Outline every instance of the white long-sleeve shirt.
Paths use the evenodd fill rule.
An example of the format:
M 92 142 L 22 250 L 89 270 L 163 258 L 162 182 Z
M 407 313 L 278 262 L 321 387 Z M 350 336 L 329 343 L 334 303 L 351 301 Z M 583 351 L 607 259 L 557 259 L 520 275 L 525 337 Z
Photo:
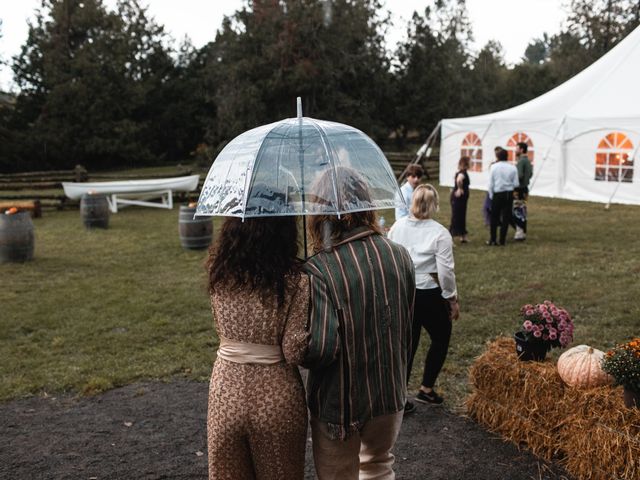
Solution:
M 412 186 L 407 182 L 401 186 L 400 190 L 402 194 L 402 198 L 407 207 L 396 207 L 395 212 L 395 217 L 396 221 L 401 218 L 407 217 L 409 214 L 409 209 L 411 206 L 412 197 L 414 190 Z
M 511 164 L 506 161 L 498 161 L 493 164 L 490 169 L 490 176 L 488 190 L 490 198 L 493 198 L 493 194 L 496 193 L 508 191 L 512 191 L 519 186 L 518 172 L 516 166 Z
M 389 239 L 405 247 L 408 251 L 414 263 L 417 289 L 430 289 L 437 288 L 438 284 L 430 274 L 437 273 L 439 283 L 442 290 L 442 297 L 448 299 L 457 294 L 457 290 L 454 269 L 453 246 L 453 240 L 448 230 L 433 219 L 419 220 L 412 217 L 404 217 L 394 223 L 388 235 Z

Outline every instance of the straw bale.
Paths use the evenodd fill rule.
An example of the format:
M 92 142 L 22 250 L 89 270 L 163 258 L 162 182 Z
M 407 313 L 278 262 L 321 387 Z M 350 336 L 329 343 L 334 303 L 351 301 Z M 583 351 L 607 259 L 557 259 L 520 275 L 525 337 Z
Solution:
M 568 472 L 578 479 L 601 479 L 640 480 L 640 409 L 627 409 L 623 403 L 621 390 L 608 387 L 580 390 L 566 386 L 558 375 L 555 363 L 550 360 L 542 362 L 518 362 L 513 339 L 502 337 L 488 344 L 486 351 L 472 365 L 469 375 L 472 391 L 465 404 L 470 416 L 488 429 L 519 445 L 524 445 L 536 454 L 548 460 L 560 458 Z
M 565 426 L 560 433 L 560 439 L 565 455 L 564 463 L 566 469 L 578 478 L 587 478 L 597 480 L 608 480 L 616 478 L 628 480 L 640 480 L 640 409 L 629 409 L 624 406 L 622 388 L 600 387 L 588 390 L 567 389 L 565 397 L 565 410 L 571 413 Z
M 549 460 L 558 452 L 557 431 L 566 419 L 566 414 L 549 407 L 561 400 L 565 387 L 552 362 L 518 362 L 513 339 L 503 337 L 489 344 L 487 349 L 470 368 L 470 380 L 475 390 L 466 402 L 467 411 L 472 418 L 503 437 L 517 444 L 523 444 L 539 456 Z

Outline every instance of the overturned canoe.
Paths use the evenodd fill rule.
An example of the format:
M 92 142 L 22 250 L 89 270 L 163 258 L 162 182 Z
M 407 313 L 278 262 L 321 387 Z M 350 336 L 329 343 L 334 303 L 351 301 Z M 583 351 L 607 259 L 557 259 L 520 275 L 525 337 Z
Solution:
M 108 195 L 117 194 L 137 194 L 151 192 L 158 192 L 171 190 L 172 192 L 179 191 L 189 192 L 197 188 L 199 180 L 199 175 L 192 175 L 188 176 L 166 178 L 101 182 L 89 182 L 85 183 L 65 182 L 61 182 L 66 196 L 72 199 L 79 199 L 86 193 L 95 193 Z

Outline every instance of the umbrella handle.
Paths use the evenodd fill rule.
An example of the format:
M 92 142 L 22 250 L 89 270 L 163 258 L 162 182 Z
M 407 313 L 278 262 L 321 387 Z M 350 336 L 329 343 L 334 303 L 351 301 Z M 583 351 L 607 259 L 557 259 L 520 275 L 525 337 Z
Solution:
M 302 215 L 303 225 L 303 234 L 304 254 L 304 260 L 306 261 L 308 258 L 308 253 L 307 236 L 306 215 Z
M 333 247 L 332 242 L 332 228 L 331 223 L 327 220 L 325 220 L 322 225 L 323 243 L 323 248 L 326 253 L 331 252 Z
M 297 117 L 298 119 L 302 119 L 303 114 L 302 111 L 302 101 L 301 97 L 297 97 L 296 101 L 297 103 Z

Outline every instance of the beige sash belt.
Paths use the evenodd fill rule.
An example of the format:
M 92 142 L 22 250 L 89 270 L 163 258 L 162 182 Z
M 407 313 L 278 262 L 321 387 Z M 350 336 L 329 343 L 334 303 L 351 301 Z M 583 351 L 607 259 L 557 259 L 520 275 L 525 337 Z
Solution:
M 220 345 L 217 353 L 217 357 L 231 362 L 243 364 L 276 364 L 284 361 L 282 350 L 280 345 L 275 345 L 257 344 L 240 342 L 222 337 L 220 337 Z

